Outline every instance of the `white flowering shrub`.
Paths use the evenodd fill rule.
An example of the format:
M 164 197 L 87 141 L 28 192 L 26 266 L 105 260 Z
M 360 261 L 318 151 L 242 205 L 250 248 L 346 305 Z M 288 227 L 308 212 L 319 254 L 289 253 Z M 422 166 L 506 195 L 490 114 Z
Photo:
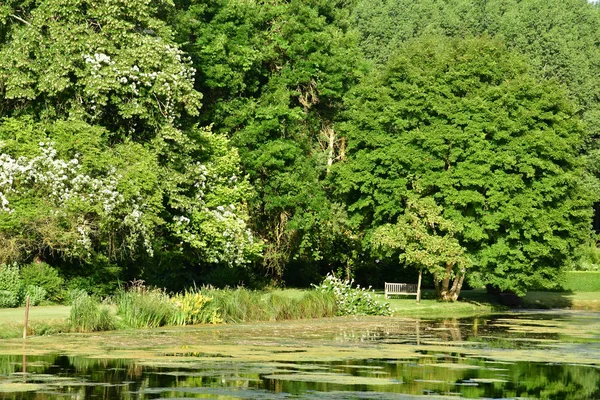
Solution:
M 330 292 L 334 294 L 338 305 L 338 315 L 342 316 L 347 315 L 382 315 L 386 316 L 392 314 L 389 303 L 381 303 L 373 299 L 373 291 L 369 288 L 352 287 L 354 280 L 343 280 L 336 277 L 332 274 L 328 274 L 320 285 L 313 285 L 317 291 Z
M 246 180 L 240 178 L 239 157 L 236 150 L 230 147 L 226 138 L 204 130 L 199 132 L 204 153 L 200 161 L 190 161 L 186 173 L 190 182 L 194 182 L 187 196 L 174 196 L 177 201 L 173 203 L 176 212 L 170 225 L 172 234 L 196 252 L 201 254 L 203 261 L 216 264 L 223 263 L 233 266 L 246 264 L 261 252 L 262 244 L 256 240 L 247 224 L 248 214 L 245 201 L 250 195 L 250 186 Z
M 0 141 L 4 141 L 0 163 L 0 262 L 51 253 L 67 258 L 90 259 L 95 255 L 112 260 L 147 261 L 157 250 L 168 256 L 181 255 L 187 266 L 216 263 L 234 265 L 244 264 L 261 252 L 261 244 L 255 241 L 247 225 L 248 215 L 245 203 L 251 189 L 239 170 L 239 157 L 226 138 L 195 127 L 202 95 L 194 89 L 195 70 L 190 59 L 176 45 L 169 27 L 161 19 L 175 6 L 171 0 L 74 0 L 67 3 L 60 0 L 44 0 L 36 3 L 27 16 L 28 23 L 12 26 L 5 43 L 0 48 L 0 107 L 7 117 L 31 116 L 34 121 L 56 121 L 36 124 L 6 120 L 0 123 Z
M 72 234 L 69 249 L 58 249 L 74 255 L 90 254 L 93 250 L 93 241 L 101 224 L 108 225 L 110 220 L 119 222 L 130 231 L 129 242 L 148 241 L 148 228 L 142 223 L 140 206 L 132 201 L 127 202 L 118 189 L 119 182 L 122 177 L 113 169 L 109 169 L 104 176 L 93 177 L 84 172 L 78 158 L 66 160 L 57 157 L 57 152 L 51 142 L 39 142 L 40 155 L 32 157 L 21 156 L 16 158 L 6 153 L 0 154 L 0 213 L 12 214 L 15 210 L 11 205 L 12 199 L 22 203 L 25 198 L 31 196 L 42 200 L 50 217 L 66 220 L 75 213 L 77 223 Z
M 6 120 L 0 126 L 0 262 L 20 261 L 48 251 L 69 258 L 90 259 L 97 255 L 113 260 L 153 257 L 157 249 L 182 252 L 192 265 L 211 264 L 244 265 L 261 253 L 261 243 L 255 240 L 247 224 L 248 216 L 245 201 L 251 191 L 248 183 L 240 176 L 238 155 L 225 138 L 205 130 L 199 130 L 195 141 L 189 140 L 185 147 L 177 152 L 170 150 L 166 153 L 173 158 L 172 164 L 160 165 L 159 155 L 139 144 L 130 141 L 109 147 L 103 138 L 107 131 L 81 122 L 66 121 L 45 125 L 18 120 Z M 16 248 L 15 253 L 7 254 L 8 248 Z M 169 134 L 176 135 L 178 131 L 174 130 Z
M 109 148 L 100 138 L 104 131 L 82 123 L 72 122 L 60 122 L 46 126 L 47 132 L 38 124 L 15 120 L 6 120 L 0 126 L 0 247 L 4 249 L 13 248 L 13 252 L 0 251 L 0 262 L 24 260 L 35 254 L 50 252 L 71 258 L 88 258 L 95 253 L 104 253 L 114 258 L 138 254 L 142 251 L 151 255 L 154 230 L 159 221 L 156 217 L 161 201 L 157 195 L 159 178 L 151 172 L 157 169 L 149 152 L 134 144 L 125 144 Z

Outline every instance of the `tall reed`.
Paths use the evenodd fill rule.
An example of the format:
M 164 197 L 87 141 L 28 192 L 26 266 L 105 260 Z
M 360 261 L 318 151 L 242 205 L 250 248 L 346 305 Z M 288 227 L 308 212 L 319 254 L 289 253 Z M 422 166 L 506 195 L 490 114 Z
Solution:
M 330 293 L 307 291 L 298 298 L 288 296 L 283 292 L 271 292 L 253 291 L 243 288 L 235 289 L 203 289 L 201 293 L 213 299 L 207 305 L 207 310 L 216 310 L 224 322 L 231 323 L 257 321 L 271 321 L 292 319 L 315 318 L 335 316 L 337 309 L 335 297 Z
M 170 299 L 167 293 L 158 289 L 144 289 L 135 288 L 129 291 L 121 290 L 115 297 L 115 301 L 117 305 L 117 313 L 126 325 L 133 328 L 152 328 L 172 324 L 175 318 L 177 311 L 177 307 Z
M 81 293 L 73 298 L 70 312 L 69 323 L 70 329 L 75 332 L 86 332 L 103 331 L 115 329 L 115 323 L 114 318 L 111 314 L 109 308 L 100 304 L 97 300 L 85 293 Z

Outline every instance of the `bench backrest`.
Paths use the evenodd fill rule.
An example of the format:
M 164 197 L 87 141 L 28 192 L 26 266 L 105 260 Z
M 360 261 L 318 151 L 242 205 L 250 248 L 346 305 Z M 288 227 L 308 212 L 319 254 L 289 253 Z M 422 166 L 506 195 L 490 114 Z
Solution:
M 399 283 L 387 283 L 386 281 L 385 286 L 385 292 L 390 293 L 416 293 L 417 291 L 417 284 Z

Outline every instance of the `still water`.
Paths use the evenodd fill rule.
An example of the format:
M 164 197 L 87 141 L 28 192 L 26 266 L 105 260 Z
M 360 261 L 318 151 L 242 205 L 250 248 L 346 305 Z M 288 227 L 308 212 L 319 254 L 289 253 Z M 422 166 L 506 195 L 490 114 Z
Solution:
M 481 318 L 435 320 L 428 321 L 396 318 L 349 318 L 283 323 L 193 328 L 93 335 L 66 335 L 59 338 L 35 338 L 22 351 L 0 356 L 0 399 L 80 399 L 87 398 L 120 399 L 193 398 L 231 399 L 366 399 L 439 398 L 532 398 L 555 399 L 600 399 L 600 313 L 534 313 L 522 312 L 501 316 Z M 0 350 L 6 354 L 8 346 Z

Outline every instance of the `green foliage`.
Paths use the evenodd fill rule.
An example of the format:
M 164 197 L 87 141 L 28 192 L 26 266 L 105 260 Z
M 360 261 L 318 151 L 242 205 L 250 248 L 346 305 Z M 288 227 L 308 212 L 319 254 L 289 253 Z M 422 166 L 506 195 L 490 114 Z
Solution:
M 110 312 L 109 308 L 100 304 L 97 300 L 85 293 L 79 292 L 73 299 L 71 306 L 69 321 L 70 329 L 75 332 L 91 332 L 111 330 L 115 328 L 114 316 Z
M 574 270 L 583 271 L 600 271 L 600 249 L 595 241 L 586 245 L 581 246 L 579 250 L 580 257 L 578 261 L 574 263 Z
M 5 254 L 6 259 L 29 259 L 33 254 L 56 253 L 65 258 L 89 259 L 98 253 L 111 258 L 134 257 L 142 252 L 152 252 L 152 234 L 162 220 L 157 216 L 162 208 L 158 174 L 159 168 L 155 154 L 132 142 L 110 146 L 106 130 L 80 122 L 62 121 L 51 124 L 33 123 L 29 120 L 9 119 L 0 124 L 0 141 L 3 153 L 0 165 L 0 172 L 8 177 L 0 189 L 4 200 L 0 216 L 0 239 L 15 250 L 10 254 Z
M 532 74 L 543 80 L 557 80 L 568 88 L 569 96 L 578 104 L 578 113 L 584 122 L 588 140 L 582 150 L 589 171 L 596 178 L 590 178 L 590 184 L 594 185 L 596 200 L 600 192 L 600 186 L 598 182 L 600 153 L 596 139 L 600 132 L 600 76 L 597 72 L 600 64 L 600 49 L 597 44 L 600 39 L 600 10 L 594 2 L 577 0 L 454 0 L 441 2 L 436 0 L 360 0 L 354 10 L 354 24 L 361 34 L 361 47 L 368 58 L 383 64 L 407 41 L 432 35 L 439 35 L 461 38 L 472 36 L 491 36 L 504 42 L 509 49 L 514 50 L 524 56 Z
M 32 285 L 26 285 L 24 295 L 25 299 L 28 295 L 30 298 L 30 306 L 36 306 L 43 302 L 47 297 L 47 290 L 43 287 Z
M 198 290 L 186 290 L 184 293 L 173 295 L 170 300 L 174 303 L 177 308 L 176 312 L 170 324 L 177 325 L 187 325 L 205 323 L 209 323 L 214 324 L 222 322 L 216 310 L 211 310 L 207 312 L 207 305 L 213 298 L 205 296 Z
M 54 0 L 43 0 L 18 9 L 19 18 L 28 22 L 15 24 L 7 10 L 0 11 L 1 36 L 5 41 L 0 48 L 0 117 L 4 118 L 0 124 L 0 144 L 3 153 L 0 163 L 0 261 L 27 260 L 38 254 L 56 260 L 57 264 L 94 264 L 93 260 L 136 262 L 151 260 L 156 251 L 184 256 L 187 266 L 221 263 L 236 266 L 248 263 L 260 253 L 261 245 L 248 230 L 246 201 L 251 189 L 239 169 L 239 157 L 226 138 L 196 126 L 201 94 L 194 89 L 195 68 L 173 41 L 171 29 L 161 19 L 175 9 L 170 1 L 147 2 L 135 0 L 117 4 L 110 0 L 102 1 L 76 0 L 67 4 Z
M 97 297 L 106 298 L 116 293 L 122 280 L 123 268 L 113 262 L 105 256 L 97 255 L 89 260 L 79 263 L 74 263 L 63 269 L 65 275 L 66 285 L 69 290 L 75 291 L 82 290 Z
M 207 308 L 217 315 L 226 323 L 232 323 L 258 321 L 269 321 L 293 319 L 316 318 L 328 317 L 336 315 L 337 305 L 334 296 L 330 293 L 309 291 L 296 298 L 281 292 L 252 291 L 244 288 L 228 289 L 220 289 L 204 288 L 201 292 L 212 299 Z
M 566 274 L 564 283 L 562 284 L 562 288 L 566 290 L 571 290 L 577 292 L 600 292 L 600 271 L 567 271 Z
M 13 25 L 6 42 L 0 50 L 0 79 L 3 83 L 0 93 L 0 111 L 4 116 L 34 115 L 41 119 L 71 118 L 100 124 L 113 132 L 125 136 L 151 138 L 165 125 L 185 115 L 198 116 L 201 95 L 192 88 L 194 71 L 189 61 L 171 40 L 170 30 L 157 16 L 169 7 L 169 1 L 146 2 L 142 1 L 129 1 L 116 4 L 110 0 L 95 1 L 77 0 L 68 4 L 55 0 L 37 1 L 35 7 L 23 17 L 29 23 Z
M 305 292 L 299 305 L 297 306 L 299 315 L 303 318 L 322 318 L 337 315 L 338 307 L 335 295 L 332 293 L 314 290 Z
M 316 290 L 320 292 L 332 294 L 335 298 L 337 305 L 337 315 L 343 316 L 346 315 L 391 315 L 391 311 L 389 303 L 380 303 L 373 299 L 372 290 L 368 290 L 360 287 L 352 288 L 353 280 L 342 280 L 329 273 L 320 285 L 314 285 Z
M 253 228 L 265 242 L 264 265 L 274 280 L 280 280 L 288 263 L 295 258 L 341 262 L 351 235 L 345 223 L 343 208 L 328 201 L 324 180 L 331 164 L 343 157 L 343 140 L 336 132 L 334 123 L 343 95 L 356 80 L 358 59 L 356 36 L 348 28 L 348 9 L 345 1 L 302 0 L 253 2 L 234 0 L 181 1 L 175 20 L 178 40 L 189 54 L 198 73 L 196 88 L 205 94 L 205 111 L 199 116 L 204 123 L 214 123 L 215 132 L 230 134 L 234 145 L 238 146 L 243 170 L 256 190 L 250 204 Z
M 7 290 L 12 291 L 16 293 L 20 292 L 22 288 L 22 283 L 20 279 L 19 272 L 19 265 L 12 263 L 14 264 L 0 264 L 0 290 Z
M 532 287 L 553 288 L 558 272 L 572 262 L 576 248 L 588 237 L 592 199 L 582 179 L 584 173 L 578 153 L 584 134 L 573 105 L 562 87 L 552 82 L 540 82 L 529 74 L 523 60 L 498 42 L 487 38 L 451 39 L 435 37 L 411 42 L 402 47 L 381 72 L 365 79 L 348 97 L 348 123 L 343 126 L 348 138 L 348 160 L 335 169 L 338 192 L 345 197 L 355 225 L 367 231 L 395 222 L 405 210 L 403 201 L 413 189 L 412 182 L 418 181 L 423 197 L 431 197 L 443 210 L 443 217 L 462 230 L 456 237 L 472 258 L 475 268 L 470 277 L 473 283 L 493 285 L 520 293 Z
M 26 259 L 33 253 L 54 252 L 65 258 L 77 258 L 81 263 L 108 264 L 117 259 L 136 259 L 142 256 L 153 256 L 158 241 L 167 236 L 163 249 L 169 246 L 183 252 L 196 263 L 199 257 L 206 262 L 239 265 L 246 263 L 260 252 L 262 244 L 254 239 L 246 224 L 247 216 L 245 201 L 251 190 L 238 168 L 239 157 L 225 138 L 200 129 L 194 131 L 195 138 L 187 140 L 185 148 L 178 152 L 176 164 L 163 167 L 154 151 L 132 142 L 110 145 L 106 131 L 83 123 L 62 121 L 54 124 L 34 124 L 29 121 L 6 120 L 0 126 L 0 137 L 3 153 L 0 163 L 0 172 L 9 176 L 0 189 L 2 208 L 0 212 L 0 241 L 6 250 L 0 253 L 6 261 Z
M 376 228 L 372 234 L 370 246 L 377 251 L 381 251 L 388 256 L 394 255 L 401 250 L 399 259 L 407 265 L 414 266 L 420 269 L 424 269 L 433 275 L 436 291 L 442 300 L 457 301 L 465 276 L 466 268 L 470 266 L 470 260 L 464 249 L 455 236 L 460 230 L 452 221 L 445 219 L 442 215 L 443 210 L 435 202 L 433 198 L 421 198 L 410 192 L 406 201 L 404 214 L 399 216 L 395 224 L 386 224 Z M 417 181 L 413 183 L 414 187 L 418 185 Z M 454 281 L 450 288 L 450 280 Z
M 22 297 L 23 285 L 19 276 L 19 267 L 15 264 L 0 264 L 0 308 L 9 308 L 16 307 L 20 304 Z
M 58 270 L 43 262 L 34 262 L 30 264 L 22 266 L 20 270 L 20 274 L 23 285 L 27 287 L 27 294 L 33 295 L 33 292 L 41 293 L 41 289 L 45 292 L 40 301 L 46 298 L 55 302 L 62 300 L 64 292 L 64 279 L 59 276 Z M 29 287 L 32 286 L 36 288 L 30 293 Z
M 7 290 L 0 289 L 0 308 L 12 308 L 17 307 L 20 303 L 20 296 L 18 292 Z

